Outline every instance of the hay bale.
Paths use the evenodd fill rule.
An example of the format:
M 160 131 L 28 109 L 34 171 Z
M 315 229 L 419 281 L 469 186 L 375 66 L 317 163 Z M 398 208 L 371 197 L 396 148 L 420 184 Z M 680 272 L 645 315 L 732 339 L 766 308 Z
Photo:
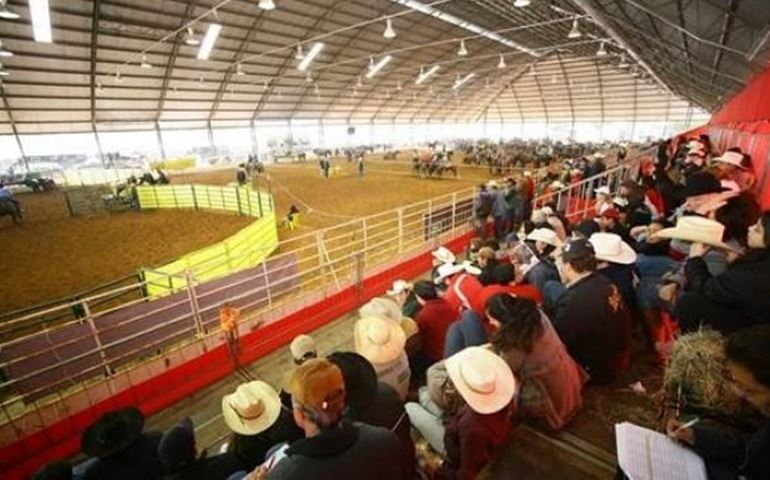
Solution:
M 744 416 L 747 411 L 745 404 L 730 387 L 730 383 L 726 375 L 725 338 L 721 333 L 708 329 L 703 329 L 697 332 L 681 336 L 674 345 L 669 363 L 664 374 L 664 389 L 669 403 L 686 411 L 696 411 L 720 417 L 736 419 Z

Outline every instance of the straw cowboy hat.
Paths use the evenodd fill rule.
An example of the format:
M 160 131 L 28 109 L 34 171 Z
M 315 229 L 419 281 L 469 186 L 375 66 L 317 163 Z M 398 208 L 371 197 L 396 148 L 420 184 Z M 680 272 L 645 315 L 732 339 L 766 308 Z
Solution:
M 388 296 L 394 297 L 402 293 L 406 290 L 412 290 L 412 284 L 404 280 L 397 280 L 392 283 L 392 288 L 386 291 Z
M 535 229 L 527 235 L 526 240 L 536 241 L 540 241 L 547 244 L 552 246 L 557 247 L 561 246 L 562 244 L 554 230 L 546 228 L 539 228 Z
M 746 170 L 746 168 L 743 164 L 743 159 L 744 157 L 741 153 L 729 151 L 718 157 L 713 158 L 712 161 L 715 162 L 728 164 L 738 168 L 742 170 Z
M 491 351 L 483 347 L 474 346 L 465 349 L 446 359 L 445 363 L 448 375 L 458 392 L 470 407 L 476 412 L 482 414 L 489 414 L 497 412 L 509 405 L 513 398 L 516 391 L 516 381 L 510 368 L 503 359 Z
M 595 193 L 599 194 L 603 194 L 609 196 L 611 195 L 611 192 L 608 186 L 604 185 L 606 186 L 601 186 L 595 189 L 594 190 Z
M 81 438 L 81 450 L 89 456 L 103 458 L 111 456 L 124 450 L 140 437 L 144 423 L 144 417 L 141 411 L 133 406 L 118 410 L 105 413 L 94 423 L 85 430 Z
M 451 251 L 445 247 L 442 246 L 437 249 L 431 253 L 434 258 L 438 261 L 443 264 L 450 263 L 454 263 L 456 259 L 455 255 Z
M 279 395 L 270 385 L 261 381 L 253 381 L 239 385 L 235 392 L 222 398 L 222 410 L 225 423 L 233 432 L 243 435 L 256 435 L 266 430 L 275 423 L 279 416 L 281 408 Z
M 359 309 L 359 315 L 362 317 L 377 317 L 382 319 L 391 321 L 398 324 L 402 321 L 403 316 L 400 306 L 393 300 L 386 298 L 376 297 L 368 302 Z
M 376 317 L 363 317 L 357 321 L 354 327 L 354 343 L 356 351 L 374 364 L 387 364 L 397 359 L 404 351 L 406 340 L 406 336 L 399 324 Z
M 653 237 L 676 239 L 691 242 L 698 242 L 721 249 L 735 252 L 737 250 L 722 241 L 725 227 L 719 222 L 704 217 L 696 216 L 684 216 L 679 218 L 675 227 L 663 229 L 654 234 Z
M 636 262 L 637 256 L 634 250 L 616 234 L 599 232 L 592 234 L 588 241 L 593 245 L 597 260 L 605 261 L 618 264 L 628 265 Z

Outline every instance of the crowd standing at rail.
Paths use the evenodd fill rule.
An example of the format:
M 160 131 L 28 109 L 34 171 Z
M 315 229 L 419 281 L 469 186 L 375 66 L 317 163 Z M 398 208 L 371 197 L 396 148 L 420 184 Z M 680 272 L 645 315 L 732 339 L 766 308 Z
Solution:
M 589 196 L 595 208 L 583 219 L 569 221 L 561 204 L 532 208 L 537 186 L 530 173 L 481 186 L 473 207 L 477 234 L 461 259 L 443 246 L 434 251 L 431 277 L 411 283 L 405 279 L 395 281 L 386 295 L 363 306 L 353 329 L 353 351 L 320 352 L 311 336 L 299 335 L 289 346 L 295 365 L 285 385 L 273 386 L 261 381 L 246 382 L 221 399 L 222 415 L 232 435 L 220 452 L 202 452 L 197 445 L 192 422 L 187 417 L 165 432 L 146 431 L 142 413 L 132 407 L 106 414 L 82 434 L 82 450 L 90 459 L 73 467 L 65 463 L 50 464 L 36 478 L 321 479 L 473 479 L 500 453 L 511 431 L 524 422 L 553 432 L 565 428 L 581 409 L 585 389 L 620 381 L 633 361 L 633 334 L 646 338 L 649 352 L 664 363 L 679 335 L 706 327 L 726 334 L 726 382 L 762 416 L 751 432 L 735 432 L 712 425 L 683 426 L 683 418 L 669 418 L 666 433 L 703 456 L 711 479 L 768 478 L 770 460 L 770 212 L 762 212 L 751 188 L 756 184 L 749 156 L 737 149 L 715 152 L 707 137 L 673 139 L 660 143 L 656 156 L 642 166 L 639 177 L 611 187 L 598 180 Z M 570 181 L 563 175 L 591 178 L 606 169 L 604 156 L 579 153 L 568 169 L 553 170 L 545 183 Z M 472 146 L 470 159 L 484 163 L 492 147 Z M 415 447 L 413 431 L 422 438 Z

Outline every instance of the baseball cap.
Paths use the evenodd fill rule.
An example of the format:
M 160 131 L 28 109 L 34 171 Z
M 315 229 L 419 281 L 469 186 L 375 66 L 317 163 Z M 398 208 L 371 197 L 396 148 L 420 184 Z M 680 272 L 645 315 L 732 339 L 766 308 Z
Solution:
M 320 412 L 333 411 L 339 409 L 340 411 L 344 408 L 345 394 L 344 380 L 340 368 L 325 358 L 308 360 L 295 369 L 291 376 L 289 383 L 289 390 L 293 399 L 305 407 Z
M 615 208 L 608 208 L 600 215 L 605 218 L 618 220 L 620 218 L 619 211 Z
M 317 355 L 317 348 L 314 339 L 308 335 L 302 334 L 295 337 L 290 344 L 290 349 L 292 357 L 295 361 L 303 361 L 309 358 L 315 358 Z
M 176 471 L 181 468 L 194 462 L 196 457 L 195 440 L 195 435 L 192 420 L 188 417 L 184 417 L 173 427 L 162 436 L 158 446 L 158 456 L 165 467 L 171 471 Z
M 595 256 L 595 251 L 593 245 L 586 239 L 574 239 L 567 242 L 564 246 L 562 251 L 563 253 L 563 260 L 568 262 L 574 260 L 591 256 Z

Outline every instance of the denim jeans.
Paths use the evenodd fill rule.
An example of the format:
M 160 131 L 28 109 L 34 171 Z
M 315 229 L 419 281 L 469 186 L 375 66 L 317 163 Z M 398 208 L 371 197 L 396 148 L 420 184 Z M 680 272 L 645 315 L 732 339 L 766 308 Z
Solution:
M 464 310 L 457 321 L 451 324 L 447 332 L 444 353 L 444 359 L 470 346 L 478 346 L 487 343 L 488 337 L 481 318 L 473 310 Z
M 562 283 L 554 280 L 544 283 L 542 294 L 543 294 L 544 305 L 547 311 L 554 312 L 561 297 L 566 293 L 567 289 Z

